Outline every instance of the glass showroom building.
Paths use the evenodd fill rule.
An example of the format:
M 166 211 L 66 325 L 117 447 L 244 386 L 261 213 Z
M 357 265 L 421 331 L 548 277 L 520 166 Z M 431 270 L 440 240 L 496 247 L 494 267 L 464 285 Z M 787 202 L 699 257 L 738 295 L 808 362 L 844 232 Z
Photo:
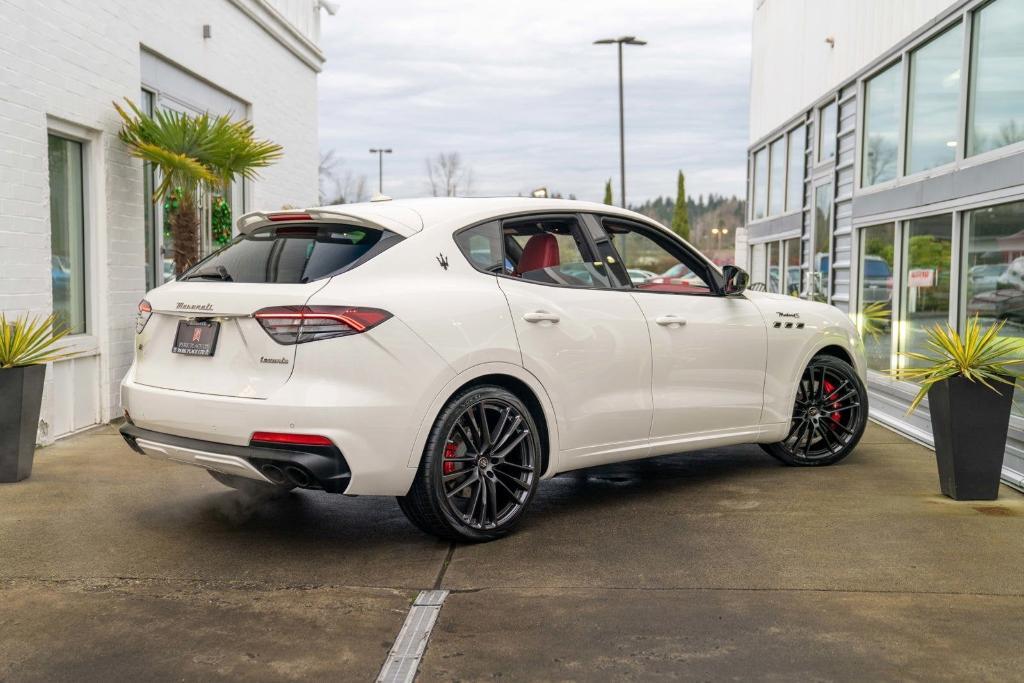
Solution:
M 976 315 L 985 323 L 1005 319 L 1004 335 L 1024 336 L 1024 0 L 925 0 L 915 3 L 839 0 L 755 0 L 748 190 L 749 211 L 746 243 L 738 242 L 737 262 L 746 264 L 756 287 L 824 301 L 849 312 L 859 324 L 867 349 L 872 417 L 921 442 L 932 443 L 927 406 L 910 416 L 905 413 L 917 387 L 892 380 L 884 371 L 906 361 L 899 352 L 922 350 L 925 329 L 945 321 L 962 330 L 966 320 Z M 1024 409 L 1014 408 L 1003 473 L 1006 483 L 1024 488 Z

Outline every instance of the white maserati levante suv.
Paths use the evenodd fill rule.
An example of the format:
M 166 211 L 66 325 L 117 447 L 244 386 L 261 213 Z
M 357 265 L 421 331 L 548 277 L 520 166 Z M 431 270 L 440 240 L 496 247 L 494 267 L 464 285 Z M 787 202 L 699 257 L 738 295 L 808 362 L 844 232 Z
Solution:
M 572 469 L 731 444 L 756 443 L 787 465 L 832 465 L 852 452 L 864 430 L 868 411 L 862 343 L 848 316 L 828 305 L 746 290 L 747 274 L 733 266 L 720 270 L 674 234 L 641 215 L 601 204 L 527 198 L 390 201 L 246 215 L 238 219 L 238 238 L 176 279 L 149 292 L 139 306 L 134 363 L 122 386 L 125 440 L 141 454 L 201 466 L 226 486 L 274 493 L 298 487 L 354 495 L 394 495 L 413 524 L 434 535 L 461 540 L 489 540 L 506 534 L 520 520 L 541 480 Z

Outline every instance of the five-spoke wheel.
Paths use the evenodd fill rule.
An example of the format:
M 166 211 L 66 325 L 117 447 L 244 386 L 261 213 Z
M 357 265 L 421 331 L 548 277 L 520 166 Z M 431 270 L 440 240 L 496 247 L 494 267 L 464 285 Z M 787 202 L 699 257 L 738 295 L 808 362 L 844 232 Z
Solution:
M 399 504 L 410 520 L 423 530 L 446 538 L 474 541 L 489 540 L 506 534 L 520 517 L 533 496 L 540 474 L 540 441 L 535 421 L 527 406 L 511 392 L 496 386 L 471 387 L 454 397 L 438 417 L 430 435 L 416 480 L 407 496 L 399 498 Z
M 859 376 L 848 363 L 830 356 L 816 356 L 808 365 L 799 381 L 789 433 L 782 442 L 763 446 L 767 452 L 789 465 L 811 466 L 832 464 L 846 457 L 858 443 L 865 429 L 868 409 L 866 389 Z

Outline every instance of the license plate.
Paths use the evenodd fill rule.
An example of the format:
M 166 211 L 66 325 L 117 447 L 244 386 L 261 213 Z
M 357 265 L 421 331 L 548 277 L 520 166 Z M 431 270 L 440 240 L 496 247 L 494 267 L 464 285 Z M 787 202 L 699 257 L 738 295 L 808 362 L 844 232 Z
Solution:
M 172 351 L 173 353 L 197 356 L 212 356 L 215 351 L 220 326 L 220 322 L 198 321 L 179 321 Z

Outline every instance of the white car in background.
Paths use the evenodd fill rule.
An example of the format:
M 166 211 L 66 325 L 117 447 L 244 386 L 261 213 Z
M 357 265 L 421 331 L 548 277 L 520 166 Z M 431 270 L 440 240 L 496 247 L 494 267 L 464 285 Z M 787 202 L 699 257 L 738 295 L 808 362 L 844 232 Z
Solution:
M 868 412 L 862 344 L 849 318 L 838 309 L 786 296 L 745 291 L 746 273 L 730 266 L 721 271 L 675 234 L 639 214 L 601 204 L 530 198 L 389 201 L 244 215 L 234 241 L 173 281 L 149 292 L 139 306 L 134 363 L 122 386 L 125 440 L 141 454 L 201 466 L 222 483 L 240 489 L 281 492 L 295 487 L 347 494 L 397 496 L 402 509 L 419 528 L 445 538 L 476 541 L 503 536 L 520 520 L 541 480 L 578 468 L 726 445 L 756 443 L 789 465 L 829 465 L 847 456 L 861 438 Z M 671 264 L 676 275 L 635 283 L 628 269 L 652 263 Z

